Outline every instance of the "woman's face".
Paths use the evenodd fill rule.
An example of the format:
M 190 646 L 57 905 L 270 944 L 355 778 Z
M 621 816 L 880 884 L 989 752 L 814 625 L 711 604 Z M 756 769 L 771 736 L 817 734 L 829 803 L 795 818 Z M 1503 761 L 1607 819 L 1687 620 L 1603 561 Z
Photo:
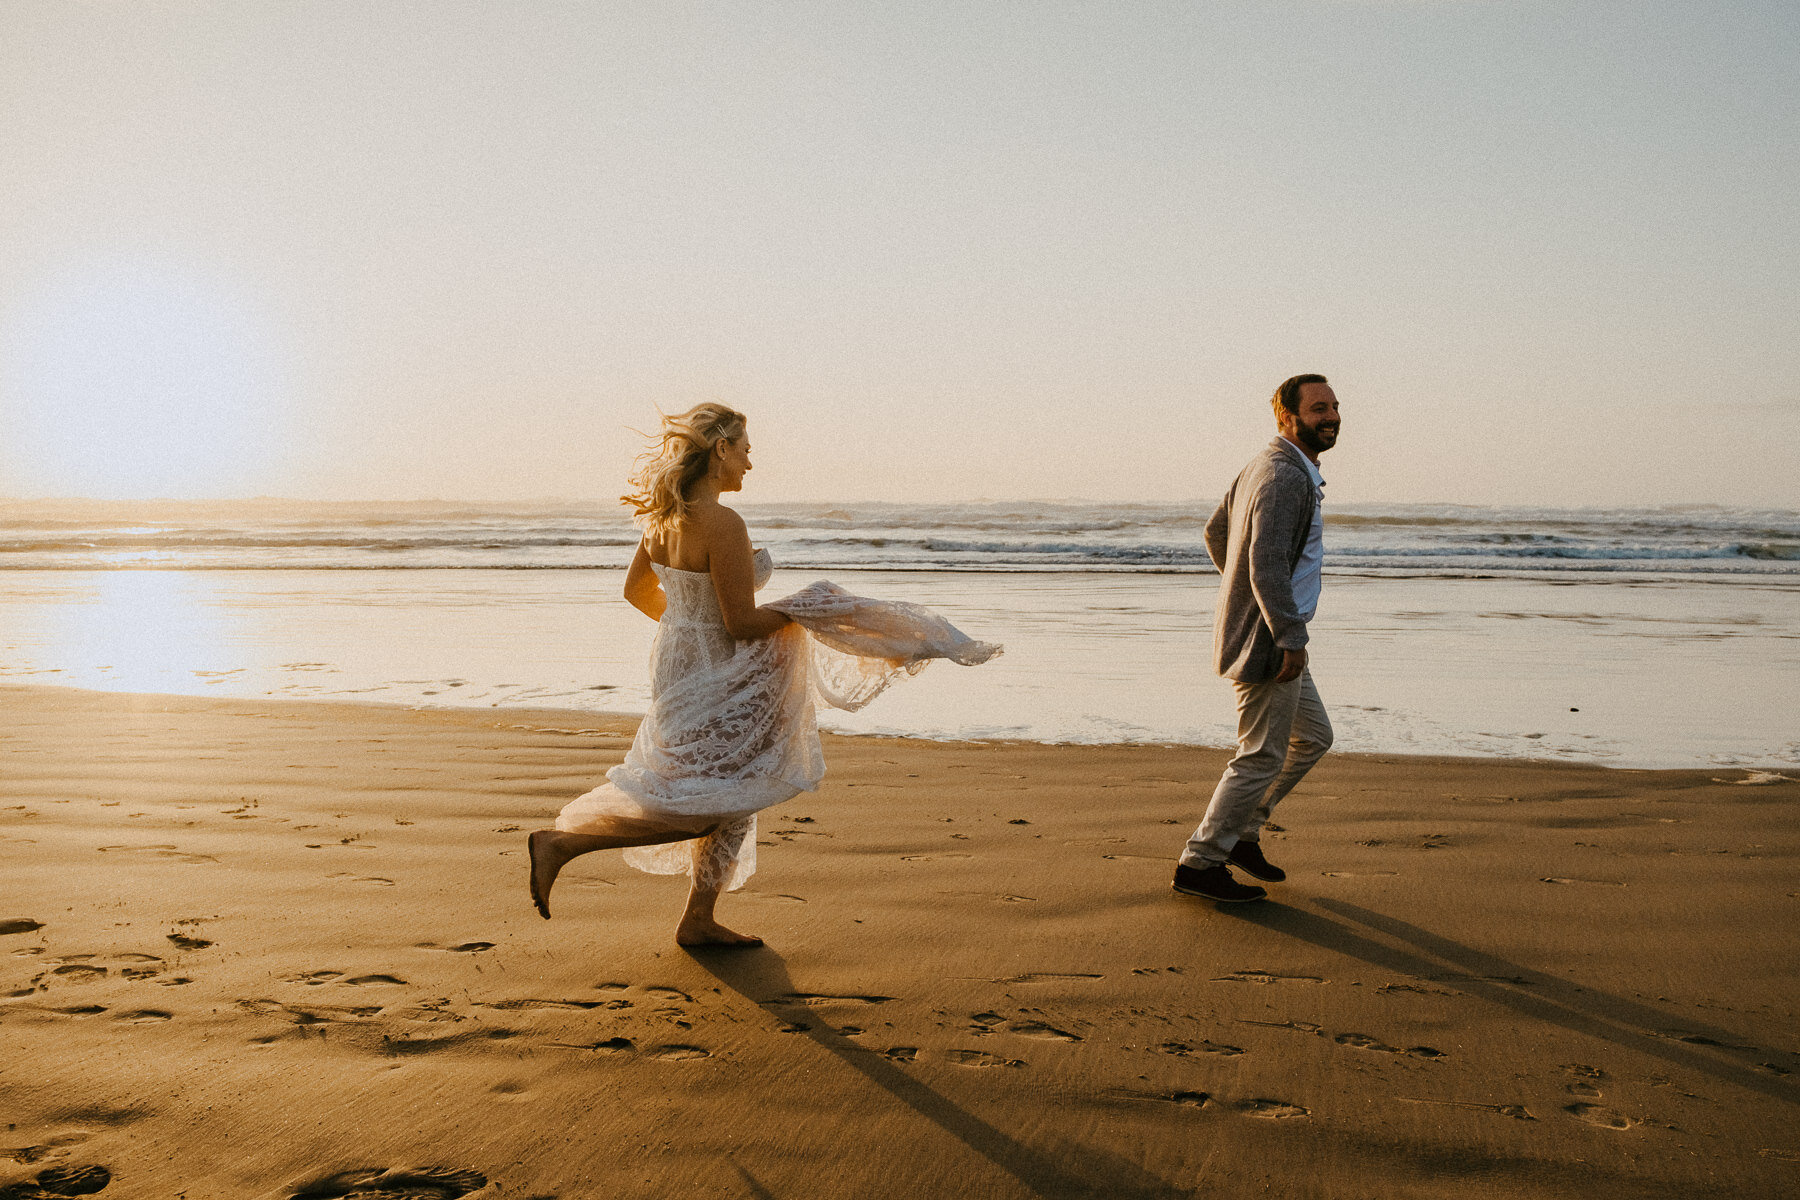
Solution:
M 717 458 L 721 492 L 741 491 L 744 475 L 751 471 L 750 444 L 747 431 L 735 440 L 725 440 L 718 443 L 715 453 Z

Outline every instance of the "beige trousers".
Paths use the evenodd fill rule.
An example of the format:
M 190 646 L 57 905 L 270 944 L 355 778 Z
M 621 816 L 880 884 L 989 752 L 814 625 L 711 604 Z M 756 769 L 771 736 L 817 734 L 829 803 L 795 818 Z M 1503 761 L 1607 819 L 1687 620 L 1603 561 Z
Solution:
M 1226 861 L 1233 847 L 1241 840 L 1257 841 L 1273 810 L 1329 748 L 1334 738 L 1329 720 L 1308 669 L 1292 682 L 1248 684 L 1234 681 L 1238 713 L 1238 749 L 1219 781 L 1200 826 L 1189 840 L 1180 860 L 1186 866 L 1201 868 Z

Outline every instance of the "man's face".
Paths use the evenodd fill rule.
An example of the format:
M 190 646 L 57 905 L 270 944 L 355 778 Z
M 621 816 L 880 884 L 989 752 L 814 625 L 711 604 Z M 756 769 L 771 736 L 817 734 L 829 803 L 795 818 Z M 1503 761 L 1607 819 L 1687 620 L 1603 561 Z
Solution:
M 1328 383 L 1306 383 L 1299 388 L 1297 412 L 1289 413 L 1278 405 L 1278 417 L 1283 434 L 1315 456 L 1334 447 L 1341 423 L 1337 398 Z

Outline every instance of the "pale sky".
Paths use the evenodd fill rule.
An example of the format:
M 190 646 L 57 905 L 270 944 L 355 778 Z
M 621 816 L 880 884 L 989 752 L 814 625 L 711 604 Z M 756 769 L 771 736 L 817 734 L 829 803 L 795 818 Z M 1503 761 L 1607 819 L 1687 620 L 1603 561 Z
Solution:
M 1299 370 L 1330 374 L 1345 411 L 1341 444 L 1323 463 L 1334 500 L 1584 505 L 1713 502 L 1800 508 L 1800 7 L 1791 0 L 1371 0 L 729 3 L 0 0 L 0 496 L 611 498 L 656 411 L 718 398 L 751 414 L 754 500 L 1215 497 L 1272 430 L 1267 395 Z

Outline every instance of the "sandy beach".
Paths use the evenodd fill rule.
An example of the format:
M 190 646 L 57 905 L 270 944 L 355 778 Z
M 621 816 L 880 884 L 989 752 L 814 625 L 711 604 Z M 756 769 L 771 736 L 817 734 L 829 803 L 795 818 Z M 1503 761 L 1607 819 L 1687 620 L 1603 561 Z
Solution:
M 1774 1197 L 1800 1189 L 1793 964 L 1799 956 L 1796 783 L 1764 771 L 1637 771 L 1485 760 L 1330 756 L 1284 807 L 1267 845 L 1292 876 L 1267 903 L 1227 909 L 1169 892 L 1170 865 L 1221 764 L 1216 750 L 830 738 L 825 786 L 764 815 L 759 874 L 720 913 L 770 942 L 763 951 L 687 954 L 670 939 L 682 888 L 597 854 L 569 868 L 545 923 L 526 900 L 524 837 L 623 755 L 632 720 L 554 711 L 419 711 L 390 706 L 192 698 L 0 687 L 0 861 L 4 861 L 0 1195 L 134 1198 L 752 1196 Z

